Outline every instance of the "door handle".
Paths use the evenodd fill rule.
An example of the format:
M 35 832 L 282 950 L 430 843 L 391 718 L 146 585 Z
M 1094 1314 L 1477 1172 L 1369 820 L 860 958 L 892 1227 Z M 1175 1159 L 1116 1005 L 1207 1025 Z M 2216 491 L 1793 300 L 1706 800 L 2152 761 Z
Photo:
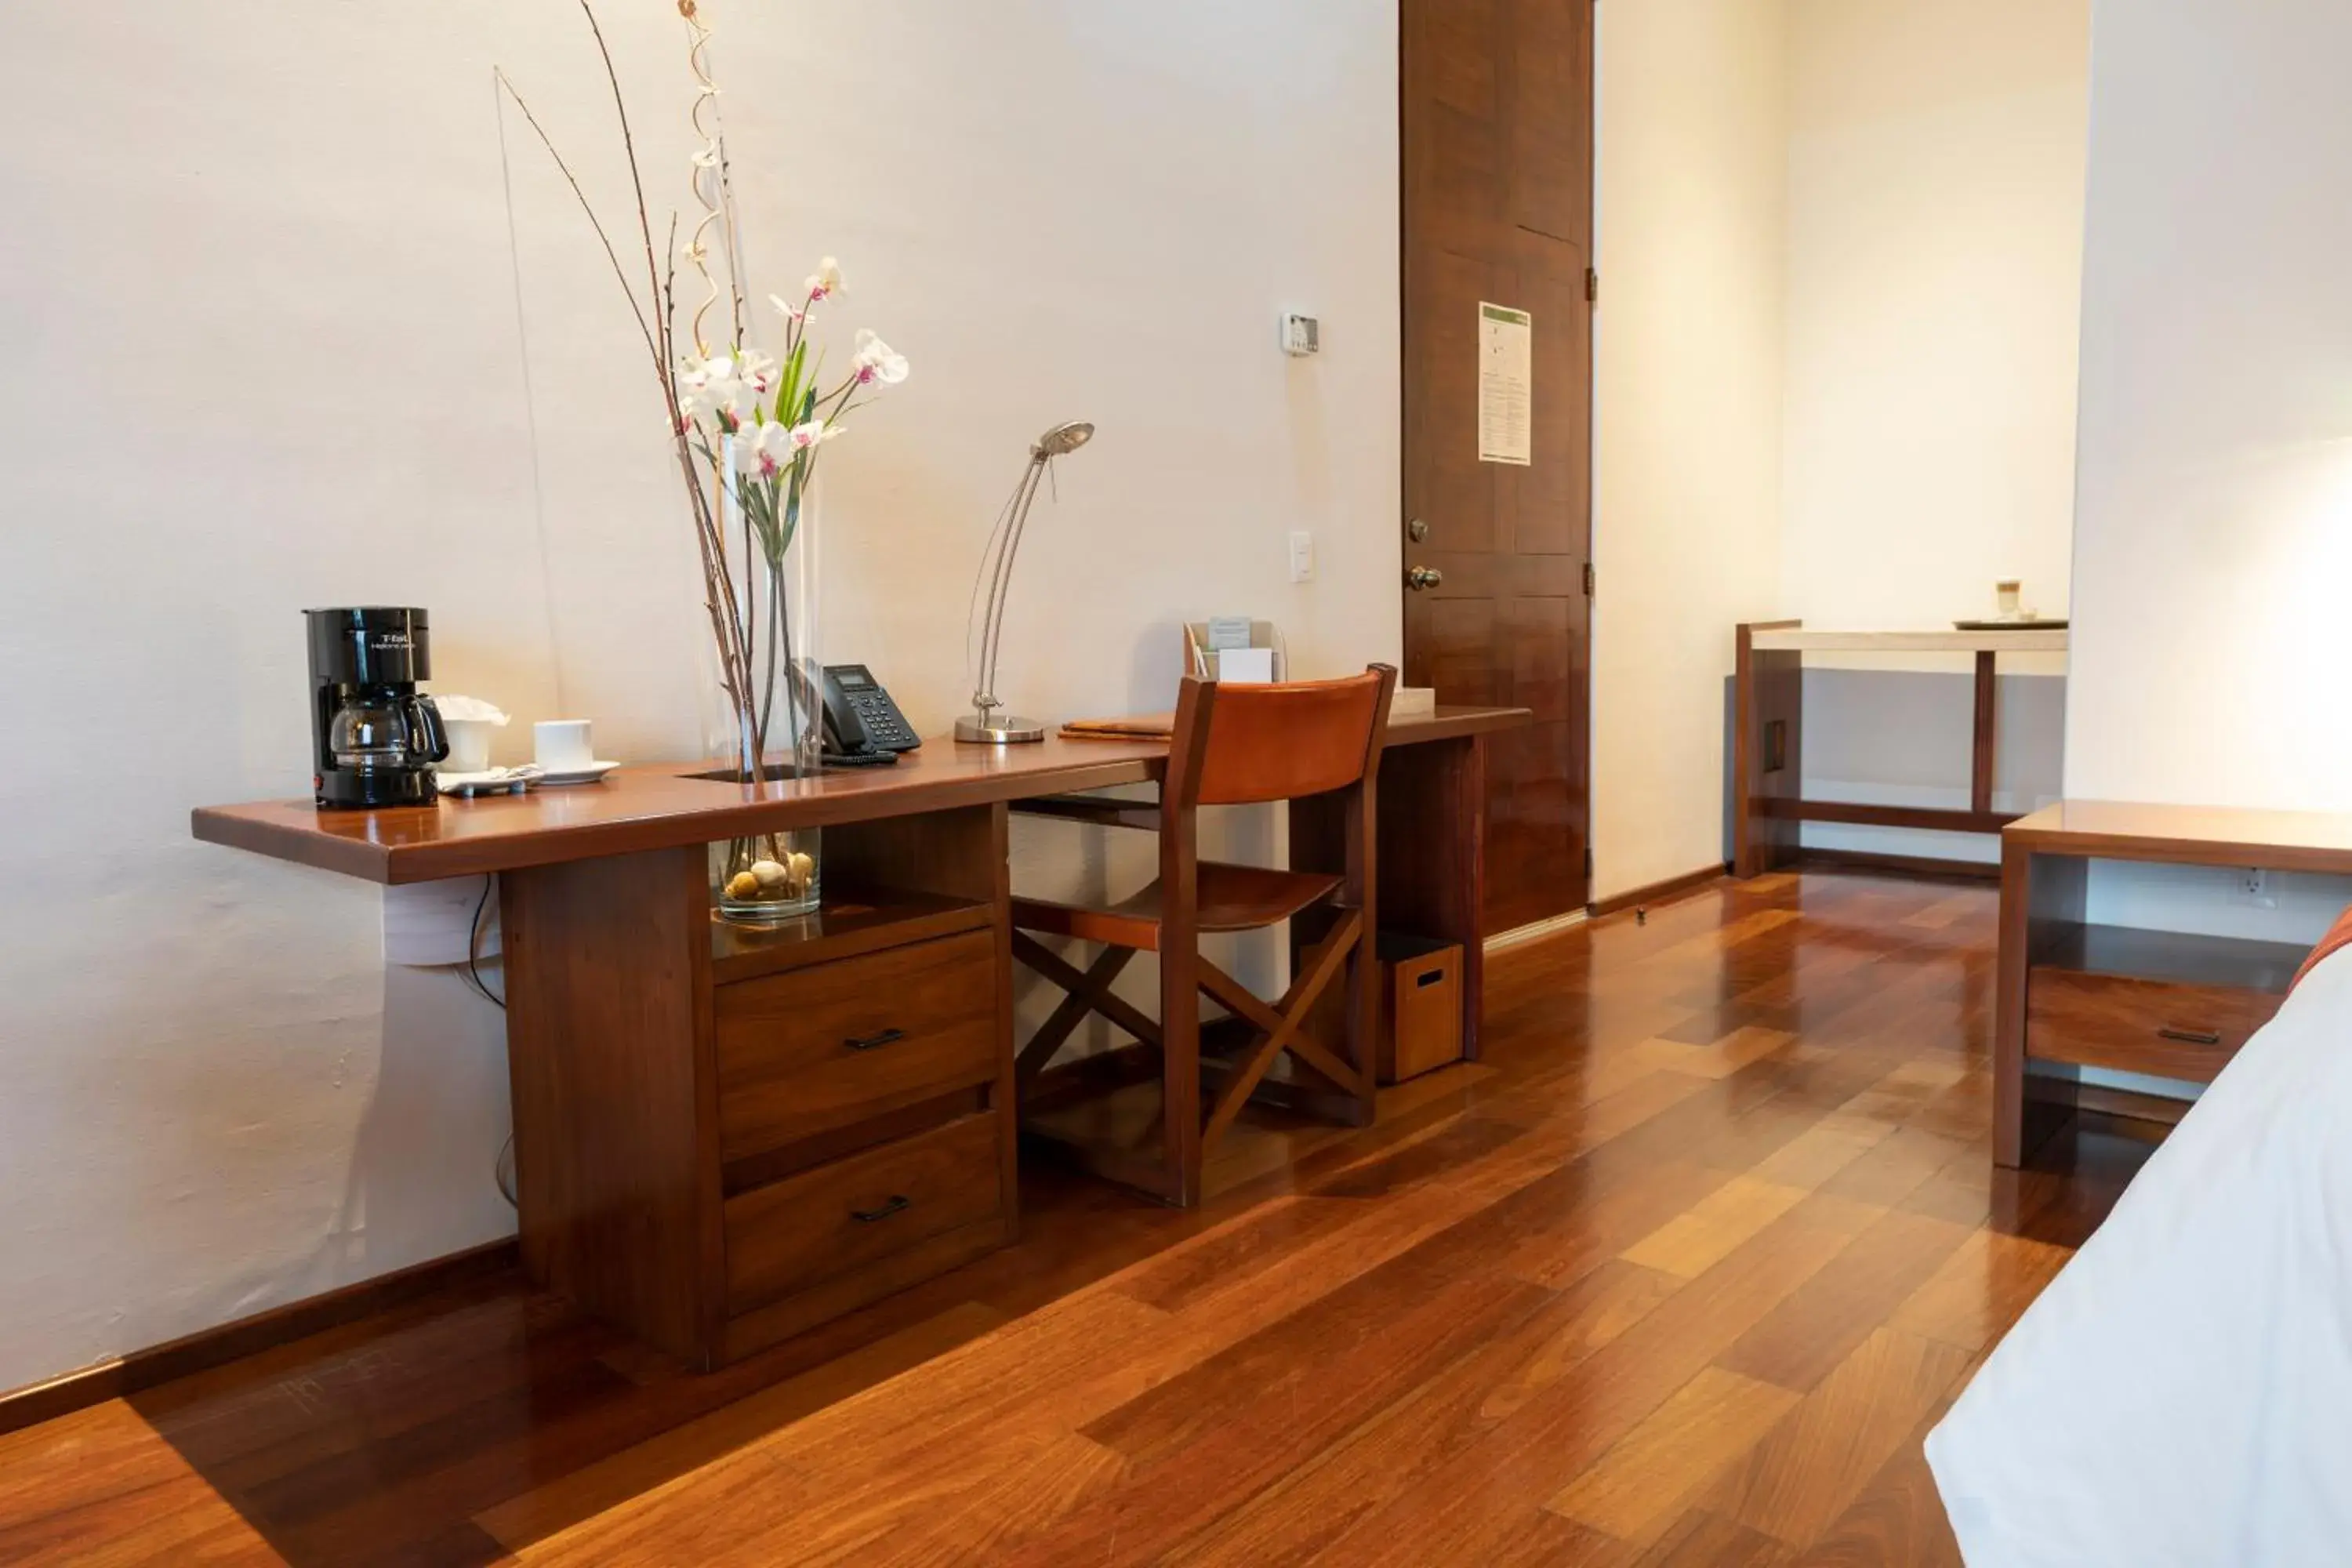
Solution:
M 870 1051 L 906 1038 L 903 1031 L 896 1027 L 887 1027 L 870 1036 L 845 1038 L 842 1043 L 848 1049 L 858 1052 Z
M 1444 574 L 1438 570 L 1422 565 L 1414 565 L 1406 573 L 1406 584 L 1411 589 L 1417 592 L 1442 585 Z
M 2211 1047 L 2222 1044 L 2222 1037 L 2219 1031 L 2193 1029 L 2167 1026 L 2158 1028 L 2157 1033 L 2161 1038 L 2180 1043 Z

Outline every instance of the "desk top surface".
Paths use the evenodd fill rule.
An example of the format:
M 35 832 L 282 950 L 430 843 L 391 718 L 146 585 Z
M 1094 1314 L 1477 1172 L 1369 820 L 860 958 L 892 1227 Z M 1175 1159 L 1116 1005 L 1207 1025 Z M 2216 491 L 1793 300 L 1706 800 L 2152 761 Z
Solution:
M 814 778 L 748 786 L 691 776 L 701 765 L 675 763 L 619 769 L 599 784 L 536 789 L 526 795 L 443 800 L 428 806 L 324 812 L 307 799 L 198 808 L 191 816 L 194 837 L 383 883 L 411 883 L 705 842 L 755 833 L 821 826 L 1157 780 L 1165 765 L 1164 740 L 1071 740 L 1050 736 L 1042 742 L 998 748 L 933 739 L 894 766 L 840 770 Z M 1391 747 L 1458 739 L 1524 724 L 1532 717 L 1525 708 L 1441 707 L 1433 712 L 1393 720 L 1388 734 Z
M 2050 805 L 2013 822 L 2003 830 L 2004 843 L 2044 854 L 2183 864 L 2218 865 L 2352 874 L 2352 815 L 2070 799 Z
M 2069 645 L 2067 628 L 1979 630 L 1874 631 L 1819 630 L 1799 626 L 1759 626 L 1752 632 L 1752 645 L 1758 651 L 1801 651 L 1872 653 L 2001 652 L 2065 652 Z

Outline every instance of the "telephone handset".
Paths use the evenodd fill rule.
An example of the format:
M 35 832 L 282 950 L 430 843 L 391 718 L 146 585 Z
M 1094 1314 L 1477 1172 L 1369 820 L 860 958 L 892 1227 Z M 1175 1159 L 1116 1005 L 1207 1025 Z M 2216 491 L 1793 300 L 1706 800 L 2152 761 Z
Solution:
M 898 753 L 919 748 L 920 742 L 886 689 L 864 666 L 852 664 L 824 667 L 823 721 L 824 761 L 828 765 L 857 766 L 896 763 Z

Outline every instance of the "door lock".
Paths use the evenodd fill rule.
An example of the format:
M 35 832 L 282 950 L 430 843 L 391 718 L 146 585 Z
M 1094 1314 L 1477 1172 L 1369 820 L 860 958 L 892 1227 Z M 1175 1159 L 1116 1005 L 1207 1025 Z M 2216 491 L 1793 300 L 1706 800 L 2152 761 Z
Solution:
M 1407 528 L 1408 538 L 1414 542 L 1425 542 L 1429 536 L 1430 525 L 1423 520 L 1417 517 L 1408 521 Z
M 1406 586 L 1417 592 L 1442 585 L 1444 576 L 1440 571 L 1427 566 L 1415 565 L 1411 567 L 1406 574 Z

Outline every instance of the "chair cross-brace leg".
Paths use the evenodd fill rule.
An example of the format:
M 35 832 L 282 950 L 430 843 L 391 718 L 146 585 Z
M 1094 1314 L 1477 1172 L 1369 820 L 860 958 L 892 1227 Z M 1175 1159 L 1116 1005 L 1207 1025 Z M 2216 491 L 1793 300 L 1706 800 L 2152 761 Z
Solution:
M 1199 963 L 1201 989 L 1231 1011 L 1255 1026 L 1264 1037 L 1284 1030 L 1291 1014 L 1302 1005 L 1296 981 L 1278 1004 L 1269 1004 L 1204 958 Z M 1364 1086 L 1361 1075 L 1327 1049 L 1316 1037 L 1301 1030 L 1287 1041 L 1288 1047 L 1317 1073 L 1345 1093 L 1360 1093 Z M 1312 1005 L 1315 996 L 1304 997 L 1304 1005 Z
M 1362 929 L 1361 911 L 1350 910 L 1306 956 L 1306 963 L 1276 1008 L 1258 1007 L 1273 1014 L 1274 1026 L 1237 1067 L 1218 1095 L 1202 1131 L 1203 1147 L 1219 1141 L 1282 1049 L 1293 1049 L 1318 1071 L 1344 1088 L 1358 1088 L 1358 1076 L 1343 1068 L 1299 1028 L 1307 1012 L 1358 944 Z M 1259 1021 L 1256 1013 L 1244 1012 L 1254 1022 Z M 1206 975 L 1213 970 L 1203 963 L 1204 990 Z M 1249 994 L 1236 984 L 1234 989 L 1244 996 Z
M 1088 1012 L 1097 1012 L 1153 1049 L 1160 1048 L 1160 1030 L 1147 1016 L 1110 992 L 1109 987 L 1134 955 L 1134 949 L 1108 946 L 1084 973 L 1017 929 L 1012 933 L 1013 954 L 1023 963 L 1065 991 L 1065 998 L 1017 1055 L 1016 1085 L 1024 1091 L 1059 1050 Z

